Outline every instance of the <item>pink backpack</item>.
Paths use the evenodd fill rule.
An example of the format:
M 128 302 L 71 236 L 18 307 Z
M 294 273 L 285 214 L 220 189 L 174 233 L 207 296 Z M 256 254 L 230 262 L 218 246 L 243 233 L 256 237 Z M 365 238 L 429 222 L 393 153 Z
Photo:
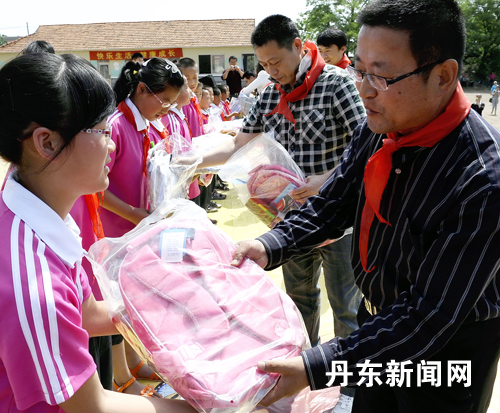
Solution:
M 279 165 L 260 165 L 248 173 L 249 175 L 247 186 L 250 196 L 246 206 L 264 222 L 271 228 L 291 209 L 301 206 L 288 195 L 290 191 L 299 187 L 306 182 L 287 169 Z M 279 217 L 281 211 L 283 216 Z
M 133 330 L 146 349 L 159 374 L 184 398 L 195 407 L 203 409 L 228 408 L 256 404 L 277 381 L 277 375 L 264 373 L 256 368 L 257 361 L 276 358 L 286 358 L 299 355 L 307 340 L 298 311 L 290 298 L 271 281 L 257 264 L 247 259 L 238 269 L 230 265 L 235 248 L 222 232 L 207 220 L 174 220 L 165 219 L 158 222 L 148 231 L 129 244 L 119 271 L 119 286 Z

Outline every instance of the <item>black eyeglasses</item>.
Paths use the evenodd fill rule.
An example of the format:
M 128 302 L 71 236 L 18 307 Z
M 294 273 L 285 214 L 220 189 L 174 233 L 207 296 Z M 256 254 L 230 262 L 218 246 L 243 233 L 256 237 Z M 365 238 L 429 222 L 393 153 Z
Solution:
M 378 90 L 384 91 L 388 89 L 388 86 L 393 84 L 413 75 L 419 74 L 424 72 L 441 63 L 443 61 L 438 61 L 433 63 L 423 66 L 409 73 L 399 76 L 395 78 L 391 79 L 376 75 L 364 73 L 357 69 L 351 66 L 347 66 L 347 70 L 352 79 L 356 81 L 357 83 L 361 83 L 364 77 L 366 77 L 372 87 Z

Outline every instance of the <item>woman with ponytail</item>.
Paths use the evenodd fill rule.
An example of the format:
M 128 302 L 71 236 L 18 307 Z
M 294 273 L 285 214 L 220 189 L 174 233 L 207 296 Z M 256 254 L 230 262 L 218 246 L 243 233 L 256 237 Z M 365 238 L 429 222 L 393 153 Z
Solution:
M 184 81 L 182 74 L 176 66 L 168 60 L 157 58 L 151 58 L 143 65 L 126 66 L 114 86 L 118 107 L 108 120 L 113 130 L 111 136 L 117 148 L 111 157 L 109 180 L 111 184 L 105 193 L 101 217 L 106 237 L 119 237 L 132 229 L 145 217 L 149 214 L 146 196 L 146 161 L 149 148 L 168 136 L 167 131 L 159 119 L 173 107 Z

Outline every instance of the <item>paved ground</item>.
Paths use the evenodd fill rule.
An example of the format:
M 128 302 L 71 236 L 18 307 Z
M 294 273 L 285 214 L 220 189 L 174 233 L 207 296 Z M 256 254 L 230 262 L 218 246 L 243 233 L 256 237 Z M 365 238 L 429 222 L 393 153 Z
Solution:
M 226 192 L 228 198 L 222 201 L 218 201 L 223 207 L 217 212 L 209 214 L 210 218 L 218 220 L 218 226 L 230 235 L 232 239 L 236 241 L 255 237 L 266 231 L 267 227 L 255 218 L 241 203 L 238 199 L 234 190 Z M 331 311 L 329 308 L 324 286 L 322 285 L 321 327 L 320 331 L 323 341 L 327 341 L 334 336 L 333 329 L 333 319 Z M 465 92 L 471 103 L 474 102 L 476 93 L 482 93 L 486 105 L 483 115 L 485 119 L 500 131 L 500 116 L 494 116 L 490 115 L 491 109 L 491 105 L 488 101 L 489 97 L 489 89 L 476 87 L 474 88 L 466 88 Z M 488 413 L 500 413 L 500 373 L 497 377 L 494 393 Z M 270 272 L 271 278 L 281 287 L 283 288 L 282 274 L 280 268 Z M 7 169 L 7 165 L 4 161 L 0 160 L 0 178 L 2 181 Z
M 490 95 L 490 89 L 485 87 L 479 87 L 470 87 L 463 89 L 466 95 L 473 104 L 477 93 L 481 93 L 483 97 L 482 96 L 482 100 L 486 105 L 484 110 L 482 114 L 485 120 L 495 127 L 500 131 L 500 111 L 497 111 L 497 116 L 491 115 L 492 105 L 489 101 Z

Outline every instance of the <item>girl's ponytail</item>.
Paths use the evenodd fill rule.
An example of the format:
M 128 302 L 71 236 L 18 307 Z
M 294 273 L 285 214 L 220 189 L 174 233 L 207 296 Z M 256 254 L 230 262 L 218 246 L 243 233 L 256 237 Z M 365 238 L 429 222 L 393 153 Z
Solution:
M 116 102 L 117 104 L 121 102 L 126 99 L 129 94 L 133 94 L 139 82 L 139 73 L 142 67 L 141 63 L 137 63 L 130 61 L 125 64 L 113 88 L 116 98 Z
M 143 65 L 133 62 L 129 62 L 123 67 L 119 77 L 116 82 L 114 88 L 117 104 L 124 100 L 129 96 L 134 94 L 139 82 L 144 82 L 153 93 L 159 93 L 169 86 L 179 89 L 184 85 L 184 78 L 177 66 L 168 60 L 160 58 L 151 58 Z

